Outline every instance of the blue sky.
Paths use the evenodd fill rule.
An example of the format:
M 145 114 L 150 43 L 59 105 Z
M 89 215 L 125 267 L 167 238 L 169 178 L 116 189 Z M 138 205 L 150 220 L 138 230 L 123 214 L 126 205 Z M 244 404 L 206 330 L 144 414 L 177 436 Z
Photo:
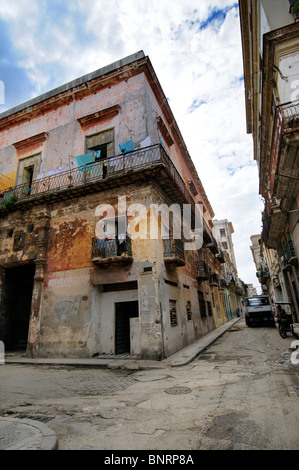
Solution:
M 250 235 L 260 232 L 262 203 L 258 194 L 258 181 L 257 170 L 252 154 L 252 138 L 246 134 L 242 56 L 241 42 L 237 1 L 231 0 L 150 0 L 46 0 L 1 0 L 0 15 L 0 78 L 5 86 L 5 103 L 0 105 L 0 112 L 140 50 L 149 56 L 171 107 L 214 210 L 216 219 L 228 218 L 236 229 L 233 238 L 240 277 L 246 282 L 258 285 L 250 248 Z

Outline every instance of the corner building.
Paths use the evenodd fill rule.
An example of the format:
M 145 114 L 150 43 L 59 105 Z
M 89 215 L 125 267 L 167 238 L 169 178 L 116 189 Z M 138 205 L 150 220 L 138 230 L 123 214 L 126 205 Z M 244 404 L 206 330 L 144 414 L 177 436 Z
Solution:
M 141 51 L 0 114 L 0 296 L 1 300 L 0 333 L 7 351 L 24 348 L 32 357 L 89 357 L 95 354 L 125 354 L 158 360 L 168 356 L 215 328 L 215 320 L 218 316 L 217 305 L 213 304 L 210 283 L 213 273 L 208 267 L 206 276 L 202 278 L 199 268 L 204 262 L 203 252 L 209 252 L 213 259 L 213 269 L 220 270 L 221 264 L 217 257 L 218 250 L 212 233 L 214 213 L 185 145 L 179 129 L 149 59 Z M 174 217 L 165 218 L 158 210 L 151 209 L 161 205 L 178 205 L 182 214 L 184 204 L 190 206 L 193 221 L 197 203 L 203 208 L 203 244 L 201 249 L 188 251 L 182 238 L 174 237 Z M 159 237 L 149 237 L 148 223 L 158 230 Z M 128 235 L 128 226 L 133 226 L 134 237 Z M 138 230 L 146 235 L 138 237 Z M 143 220 L 137 217 L 143 211 Z

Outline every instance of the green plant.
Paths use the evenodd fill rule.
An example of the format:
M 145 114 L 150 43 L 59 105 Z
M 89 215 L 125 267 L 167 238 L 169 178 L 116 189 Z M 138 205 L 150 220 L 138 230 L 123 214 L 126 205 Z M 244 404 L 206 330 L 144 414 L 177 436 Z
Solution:
M 0 207 L 1 210 L 5 210 L 7 209 L 13 205 L 15 201 L 15 199 L 13 194 L 11 194 L 8 198 L 6 202 L 3 203 Z
M 291 13 L 295 16 L 293 17 L 298 18 L 299 16 L 299 1 L 295 3 L 291 8 Z

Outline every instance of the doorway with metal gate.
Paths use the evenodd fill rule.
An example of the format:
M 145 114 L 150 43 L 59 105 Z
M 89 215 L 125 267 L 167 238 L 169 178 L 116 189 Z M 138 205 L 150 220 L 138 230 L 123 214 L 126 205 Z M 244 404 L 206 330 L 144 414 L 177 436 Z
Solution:
M 130 301 L 126 302 L 121 302 L 115 303 L 115 354 L 131 354 L 130 326 L 130 319 L 135 318 L 139 316 L 138 305 L 138 301 Z
M 4 343 L 6 351 L 22 350 L 26 350 L 27 345 L 30 319 L 32 298 L 35 270 L 35 265 L 31 264 L 18 267 L 5 269 L 4 287 L 1 301 L 0 320 L 0 338 Z

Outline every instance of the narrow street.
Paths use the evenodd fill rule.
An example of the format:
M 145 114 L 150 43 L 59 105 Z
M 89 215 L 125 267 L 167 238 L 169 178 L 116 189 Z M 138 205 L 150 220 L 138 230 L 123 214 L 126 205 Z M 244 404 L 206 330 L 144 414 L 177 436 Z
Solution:
M 121 370 L 53 366 L 7 365 L 0 366 L 1 415 L 6 416 L 39 420 L 55 431 L 58 438 L 58 449 L 105 450 L 275 450 L 299 449 L 298 427 L 299 423 L 298 397 L 299 393 L 299 366 L 291 362 L 293 336 L 282 339 L 275 328 L 248 328 L 243 319 L 232 327 L 208 349 L 189 365 L 173 368 L 166 366 L 159 369 L 133 372 Z

